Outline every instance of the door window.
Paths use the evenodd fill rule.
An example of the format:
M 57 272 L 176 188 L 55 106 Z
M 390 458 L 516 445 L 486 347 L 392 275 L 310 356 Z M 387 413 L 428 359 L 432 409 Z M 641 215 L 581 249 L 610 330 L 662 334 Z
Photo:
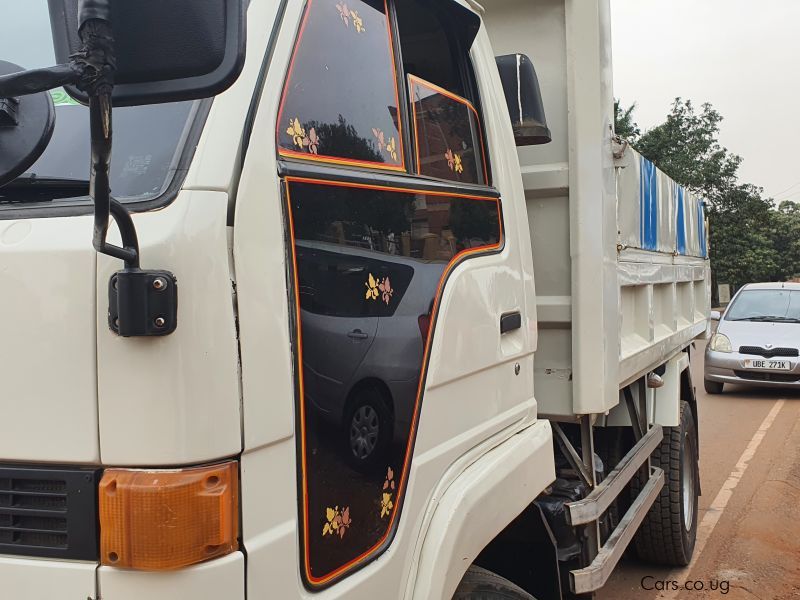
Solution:
M 474 184 L 485 183 L 487 176 L 477 112 L 470 102 L 435 85 L 414 76 L 409 76 L 418 170 L 422 175 Z
M 277 136 L 280 156 L 391 170 L 404 170 L 402 127 L 399 108 L 399 97 L 386 0 L 309 0 L 289 69 L 279 112 Z

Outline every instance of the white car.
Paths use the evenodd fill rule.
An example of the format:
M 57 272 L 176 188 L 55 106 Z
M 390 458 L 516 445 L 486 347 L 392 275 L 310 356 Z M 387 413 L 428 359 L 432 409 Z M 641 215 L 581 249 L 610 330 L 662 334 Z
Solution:
M 712 318 L 719 320 L 719 324 L 706 349 L 704 383 L 706 392 L 713 394 L 722 393 L 725 383 L 748 384 L 763 386 L 800 389 L 800 283 L 758 283 L 745 285 L 735 296 L 723 315 L 712 313 Z

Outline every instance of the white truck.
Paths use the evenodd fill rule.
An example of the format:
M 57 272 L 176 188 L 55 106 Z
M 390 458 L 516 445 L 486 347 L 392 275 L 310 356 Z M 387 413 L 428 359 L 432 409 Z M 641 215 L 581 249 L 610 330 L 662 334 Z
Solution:
M 485 9 L 472 0 L 139 0 L 40 0 L 18 4 L 1 25 L 0 102 L 0 596 L 17 600 L 126 600 L 320 598 L 587 598 L 603 585 L 629 545 L 643 560 L 685 566 L 693 555 L 699 490 L 697 408 L 689 362 L 693 341 L 707 334 L 709 274 L 703 204 L 613 135 L 609 0 L 491 0 Z

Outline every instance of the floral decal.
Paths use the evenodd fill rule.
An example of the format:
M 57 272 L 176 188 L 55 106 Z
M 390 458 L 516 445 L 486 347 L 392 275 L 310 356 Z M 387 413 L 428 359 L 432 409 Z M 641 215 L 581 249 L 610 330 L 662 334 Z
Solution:
M 398 161 L 396 141 L 394 137 L 391 137 L 386 149 L 392 158 L 393 161 L 396 162 Z
M 341 540 L 351 525 L 350 511 L 349 507 L 345 507 L 341 512 L 337 505 L 335 508 L 326 508 L 326 515 L 327 521 L 323 527 L 322 536 L 338 534 Z
M 303 140 L 303 145 L 308 148 L 309 152 L 312 154 L 318 154 L 318 148 L 320 140 L 316 132 L 315 128 L 311 127 L 308 133 L 308 137 Z
M 388 515 L 389 515 L 393 507 L 392 497 L 395 488 L 394 474 L 390 466 L 387 471 L 387 476 L 384 482 L 383 487 L 381 506 L 381 519 Z
M 297 117 L 289 120 L 289 126 L 286 131 L 288 135 L 292 138 L 294 145 L 302 149 L 307 149 L 310 154 L 318 154 L 320 139 L 314 127 L 309 129 L 308 134 Z
M 449 168 L 453 171 L 457 173 L 463 173 L 464 168 L 463 167 L 461 156 L 453 152 L 451 148 L 444 155 L 447 160 Z
M 349 28 L 351 17 L 353 22 L 356 33 L 361 33 L 365 32 L 363 20 L 360 16 L 357 11 L 351 11 L 345 2 L 338 2 L 336 7 L 342 22 Z
M 292 137 L 293 143 L 300 148 L 304 148 L 305 130 L 297 118 L 289 120 L 289 126 L 286 131 L 288 135 Z
M 387 305 L 389 304 L 394 292 L 391 286 L 390 280 L 388 276 L 382 280 L 376 279 L 370 272 L 368 280 L 365 284 L 367 288 L 366 297 L 367 300 L 376 300 L 380 297 Z
M 336 7 L 340 15 L 342 21 L 348 28 L 349 26 L 350 12 L 345 2 L 337 3 Z
M 373 135 L 376 139 L 378 150 L 380 152 L 385 152 L 390 155 L 394 162 L 398 162 L 397 145 L 395 138 L 391 137 L 387 144 L 384 132 L 380 129 L 376 128 L 372 128 Z
M 379 152 L 383 152 L 386 148 L 385 135 L 383 131 L 377 128 L 372 128 L 373 135 L 376 139 Z
M 351 11 L 350 14 L 353 20 L 354 27 L 358 33 L 366 32 L 364 27 L 362 18 L 359 16 L 357 11 Z

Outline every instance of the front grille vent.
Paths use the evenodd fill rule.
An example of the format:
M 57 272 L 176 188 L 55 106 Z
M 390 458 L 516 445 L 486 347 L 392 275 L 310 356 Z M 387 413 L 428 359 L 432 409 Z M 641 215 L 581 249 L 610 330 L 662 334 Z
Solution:
M 738 378 L 754 381 L 789 383 L 800 381 L 800 374 L 780 373 L 772 372 L 750 371 L 735 370 L 734 373 Z
M 742 346 L 738 349 L 740 354 L 744 354 L 761 356 L 766 358 L 781 357 L 796 357 L 800 356 L 800 351 L 795 348 L 776 348 L 768 349 L 756 346 Z
M 30 556 L 92 560 L 97 559 L 96 491 L 98 472 L 90 469 L 37 469 L 18 467 L 5 467 L 0 464 L 0 554 L 14 554 Z

